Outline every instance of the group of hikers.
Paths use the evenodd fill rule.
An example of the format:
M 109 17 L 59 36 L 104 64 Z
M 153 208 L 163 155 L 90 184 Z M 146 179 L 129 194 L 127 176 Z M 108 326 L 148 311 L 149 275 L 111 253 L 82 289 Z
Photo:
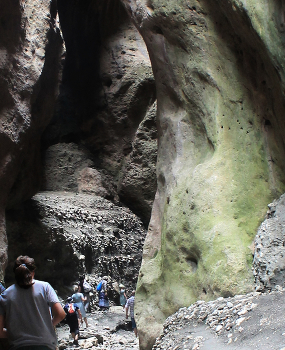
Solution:
M 13 271 L 14 271 L 16 283 L 6 289 L 0 284 L 0 338 L 8 338 L 10 345 L 14 348 L 25 350 L 55 350 L 57 346 L 57 339 L 55 331 L 55 326 L 65 319 L 70 329 L 74 344 L 78 346 L 79 330 L 80 326 L 86 325 L 88 327 L 87 317 L 86 313 L 89 309 L 90 305 L 89 292 L 91 287 L 82 275 L 77 286 L 75 286 L 74 294 L 66 299 L 66 305 L 62 306 L 55 291 L 49 283 L 34 279 L 36 266 L 33 258 L 26 256 L 20 256 L 15 260 Z M 134 311 L 135 291 L 132 291 L 131 297 L 127 299 L 124 285 L 120 284 L 120 304 L 125 310 L 127 320 L 130 314 L 133 330 L 137 337 L 137 330 L 134 318 Z M 104 276 L 98 285 L 97 289 L 99 296 L 99 306 L 101 310 L 109 308 L 109 302 L 107 296 L 107 276 Z

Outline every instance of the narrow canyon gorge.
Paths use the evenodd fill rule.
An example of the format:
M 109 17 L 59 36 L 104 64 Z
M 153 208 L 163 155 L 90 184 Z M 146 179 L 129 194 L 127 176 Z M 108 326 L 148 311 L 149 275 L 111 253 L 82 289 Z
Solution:
M 81 274 L 86 274 L 95 287 L 101 276 L 108 276 L 112 291 L 111 302 L 118 305 L 118 284 L 123 283 L 129 291 L 136 289 L 135 316 L 139 332 L 139 346 L 141 350 L 166 349 L 168 340 L 163 325 L 166 319 L 182 308 L 228 298 L 234 306 L 237 295 L 251 295 L 283 289 L 285 279 L 285 198 L 285 0 L 176 0 L 68 0 L 0 0 L 0 277 L 7 286 L 14 283 L 12 269 L 15 258 L 20 254 L 32 256 L 37 264 L 37 277 L 50 283 L 64 299 Z

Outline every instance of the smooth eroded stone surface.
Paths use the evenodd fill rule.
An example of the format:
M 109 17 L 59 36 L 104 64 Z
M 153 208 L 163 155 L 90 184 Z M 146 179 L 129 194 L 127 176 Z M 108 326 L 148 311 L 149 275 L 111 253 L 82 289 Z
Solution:
M 180 307 L 191 304 L 198 299 L 212 299 L 218 296 L 229 296 L 250 291 L 253 287 L 253 278 L 251 270 L 252 256 L 251 246 L 257 230 L 267 210 L 267 204 L 284 192 L 284 17 L 284 6 L 273 1 L 262 1 L 258 3 L 251 1 L 180 1 L 140 0 L 122 1 L 146 42 L 150 56 L 157 87 L 158 153 L 158 209 L 154 214 L 161 240 L 160 248 L 145 254 L 140 274 L 136 299 L 136 313 L 140 336 L 140 349 L 150 349 L 155 338 L 161 330 L 163 320 Z

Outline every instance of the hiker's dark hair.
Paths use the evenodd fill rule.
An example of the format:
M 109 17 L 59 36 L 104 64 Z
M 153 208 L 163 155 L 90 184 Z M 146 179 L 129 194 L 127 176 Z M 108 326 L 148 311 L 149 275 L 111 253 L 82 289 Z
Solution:
M 16 283 L 22 288 L 28 289 L 29 288 L 33 285 L 33 279 L 32 272 L 36 269 L 36 265 L 35 264 L 34 259 L 27 256 L 19 256 L 15 261 L 13 270 L 15 275 Z

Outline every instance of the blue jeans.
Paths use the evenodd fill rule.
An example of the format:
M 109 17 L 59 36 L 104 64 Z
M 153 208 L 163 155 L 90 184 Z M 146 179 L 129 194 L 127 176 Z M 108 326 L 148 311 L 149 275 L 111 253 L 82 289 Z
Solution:
M 135 329 L 136 327 L 135 319 L 131 317 L 132 327 L 132 329 Z

